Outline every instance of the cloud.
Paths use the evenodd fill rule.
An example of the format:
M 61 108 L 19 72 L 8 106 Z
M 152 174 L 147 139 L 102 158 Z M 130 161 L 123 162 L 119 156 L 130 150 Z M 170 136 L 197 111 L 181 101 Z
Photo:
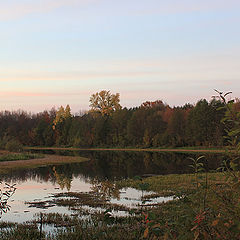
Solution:
M 21 81 L 32 82 L 51 82 L 54 86 L 58 85 L 58 82 L 68 81 L 67 86 L 77 83 L 77 84 L 92 85 L 97 83 L 102 84 L 104 83 L 114 85 L 130 84 L 128 80 L 133 80 L 131 84 L 136 84 L 136 81 L 140 81 L 147 80 L 147 83 L 159 81 L 184 81 L 206 81 L 220 79 L 228 81 L 230 79 L 234 80 L 239 80 L 240 75 L 239 72 L 240 65 L 239 60 L 239 56 L 231 55 L 209 55 L 203 56 L 181 56 L 177 58 L 169 58 L 158 60 L 152 60 L 114 61 L 85 62 L 84 64 L 74 62 L 71 64 L 66 62 L 60 63 L 55 63 L 47 67 L 43 66 L 35 66 L 19 65 L 14 67 L 14 65 L 1 66 L 0 82 L 5 83 L 20 83 Z
M 5 76 L 1 75 L 0 80 L 0 82 L 6 82 L 27 81 L 80 81 L 95 80 L 102 79 L 116 79 L 123 78 L 121 79 L 137 78 L 152 77 L 157 76 L 162 73 L 161 72 L 149 71 L 126 71 L 120 72 L 116 71 L 102 72 L 98 72 L 95 71 L 91 72 L 72 72 L 44 73 L 22 74 L 5 74 Z
M 79 5 L 82 6 L 89 3 L 90 3 L 96 0 L 46 0 L 38 1 L 40 0 L 35 0 L 27 3 L 23 1 L 20 1 L 23 3 L 16 2 L 18 3 L 10 3 L 12 4 L 7 3 L 3 4 L 4 3 L 0 3 L 0 21 L 4 21 L 13 20 L 17 19 L 22 18 L 28 15 L 35 14 L 50 12 L 58 8 L 69 6 Z
M 170 0 L 166 1 L 157 1 L 157 3 L 153 4 L 148 4 L 148 6 L 142 5 L 142 7 L 136 9 L 134 13 L 141 15 L 164 14 L 162 15 L 169 14 L 187 13 L 194 12 L 202 12 L 220 10 L 234 9 L 240 7 L 240 2 L 237 0 L 210 0 L 212 1 L 206 0 L 197 1 L 187 0 Z M 134 11 L 132 8 L 131 11 Z
M 40 92 L 28 92 L 12 91 L 1 91 L 0 94 L 1 97 L 43 97 L 57 95 L 55 94 L 46 93 Z
M 143 1 L 137 1 L 133 0 L 132 2 L 128 0 L 119 1 L 95 0 L 40 0 L 28 1 L 24 0 L 20 1 L 15 0 L 13 1 L 7 1 L 3 3 L 0 3 L 0 21 L 5 21 L 19 19 L 32 14 L 36 14 L 50 12 L 62 7 L 72 6 L 77 7 L 81 7 L 89 4 L 96 3 L 91 6 L 93 10 L 95 6 L 100 9 L 99 14 L 121 16 L 130 15 L 128 16 L 138 15 L 171 14 L 205 11 L 220 10 L 225 10 L 230 8 L 235 9 L 240 7 L 240 2 L 237 0 L 210 0 L 195 1 L 189 0 L 181 0 L 183 1 L 175 0 L 164 1 L 158 0 L 150 0 L 147 4 Z
M 70 92 L 44 92 L 26 91 L 0 91 L 0 96 L 3 97 L 50 97 L 73 96 L 77 96 L 85 94 L 86 95 L 90 93 L 82 91 Z

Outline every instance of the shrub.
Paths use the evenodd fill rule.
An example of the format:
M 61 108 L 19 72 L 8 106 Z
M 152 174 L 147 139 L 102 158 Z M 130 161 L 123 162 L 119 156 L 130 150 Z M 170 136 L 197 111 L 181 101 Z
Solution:
M 9 141 L 8 141 L 5 146 L 5 149 L 11 152 L 21 152 L 23 148 L 23 145 L 17 140 L 13 139 Z
M 5 150 L 6 145 L 11 139 L 11 137 L 7 136 L 3 136 L 5 137 L 1 138 L 0 143 L 0 149 Z

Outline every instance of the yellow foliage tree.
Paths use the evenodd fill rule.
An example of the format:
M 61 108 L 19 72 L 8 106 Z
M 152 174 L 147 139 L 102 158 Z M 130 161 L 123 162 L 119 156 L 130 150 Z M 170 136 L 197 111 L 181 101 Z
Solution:
M 71 113 L 71 109 L 69 105 L 67 105 L 65 109 L 64 116 L 65 120 L 67 118 L 71 118 L 72 117 Z
M 68 104 L 64 110 L 64 107 L 62 106 L 61 105 L 59 109 L 56 113 L 56 116 L 53 122 L 53 129 L 55 130 L 57 124 L 64 121 L 65 119 L 70 118 L 72 117 L 71 112 L 70 106 Z
M 99 112 L 103 115 L 110 115 L 113 111 L 118 110 L 122 108 L 120 104 L 120 95 L 119 93 L 113 94 L 110 93 L 110 91 L 103 90 L 98 93 L 94 94 L 92 94 L 90 98 L 90 103 L 91 111 L 95 111 Z

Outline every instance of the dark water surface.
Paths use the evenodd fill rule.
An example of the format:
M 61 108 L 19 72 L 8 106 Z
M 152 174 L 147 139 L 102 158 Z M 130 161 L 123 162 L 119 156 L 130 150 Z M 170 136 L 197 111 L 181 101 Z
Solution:
M 179 174 L 192 172 L 192 169 L 188 166 L 192 163 L 189 157 L 196 158 L 201 155 L 178 153 L 134 152 L 107 151 L 47 151 L 46 153 L 62 155 L 76 155 L 89 158 L 87 162 L 41 167 L 34 169 L 23 169 L 15 170 L 5 175 L 0 176 L 2 183 L 16 183 L 17 191 L 8 202 L 11 208 L 7 213 L 2 214 L 1 221 L 23 222 L 32 219 L 35 213 L 44 212 L 72 213 L 65 207 L 54 206 L 44 209 L 40 209 L 36 207 L 31 207 L 24 202 L 51 200 L 52 194 L 65 192 L 69 191 L 74 192 L 88 192 L 92 190 L 94 182 L 109 181 L 130 178 L 147 174 Z M 219 154 L 204 154 L 205 158 L 203 159 L 206 169 L 213 170 L 220 166 L 224 156 Z M 121 200 L 111 199 L 112 202 L 120 204 L 127 200 L 131 199 L 136 202 L 140 199 L 143 193 L 134 189 L 125 189 L 120 195 L 125 197 Z
M 191 173 L 192 171 L 191 167 L 189 167 L 192 163 L 191 157 L 195 159 L 201 156 L 206 156 L 201 161 L 203 162 L 206 169 L 209 170 L 215 170 L 220 166 L 225 156 L 221 154 L 214 154 L 210 153 L 202 154 L 194 154 L 162 152 L 143 152 L 121 151 L 55 151 L 50 150 L 46 151 L 36 151 L 46 153 L 62 155 L 79 156 L 85 157 L 90 159 L 90 161 L 74 165 L 73 170 L 87 177 L 97 177 L 101 179 L 108 179 L 110 180 L 126 178 L 131 178 L 135 176 L 139 176 L 145 174 L 158 174 L 162 175 L 171 174 L 176 174 Z

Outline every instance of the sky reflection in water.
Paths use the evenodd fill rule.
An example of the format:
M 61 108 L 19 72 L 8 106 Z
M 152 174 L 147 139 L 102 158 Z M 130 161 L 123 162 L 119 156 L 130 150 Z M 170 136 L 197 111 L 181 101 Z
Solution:
M 7 175 L 1 176 L 2 182 L 12 183 L 16 183 L 17 190 L 14 195 L 10 198 L 9 203 L 11 210 L 1 216 L 1 221 L 23 222 L 31 220 L 36 213 L 43 212 L 48 213 L 52 212 L 65 213 L 74 213 L 66 207 L 53 206 L 46 209 L 42 209 L 30 206 L 24 202 L 41 201 L 46 201 L 52 199 L 51 195 L 53 194 L 71 191 L 72 192 L 88 192 L 92 190 L 95 179 L 97 184 L 104 182 L 111 185 L 111 181 L 115 179 L 131 178 L 137 175 L 150 174 L 164 174 L 189 172 L 189 162 L 187 154 L 134 153 L 104 152 L 95 152 L 89 153 L 85 152 L 80 154 L 85 157 L 89 157 L 90 161 L 82 163 L 67 164 L 56 166 L 41 167 L 36 169 L 24 169 L 13 171 Z M 141 196 L 148 193 L 128 188 L 120 191 L 120 200 L 110 197 L 110 203 L 121 204 L 131 208 L 141 204 Z M 211 155 L 208 160 L 210 169 L 215 168 L 218 162 L 212 160 L 221 158 Z M 173 198 L 159 198 L 154 198 L 152 203 L 157 203 L 169 200 Z

